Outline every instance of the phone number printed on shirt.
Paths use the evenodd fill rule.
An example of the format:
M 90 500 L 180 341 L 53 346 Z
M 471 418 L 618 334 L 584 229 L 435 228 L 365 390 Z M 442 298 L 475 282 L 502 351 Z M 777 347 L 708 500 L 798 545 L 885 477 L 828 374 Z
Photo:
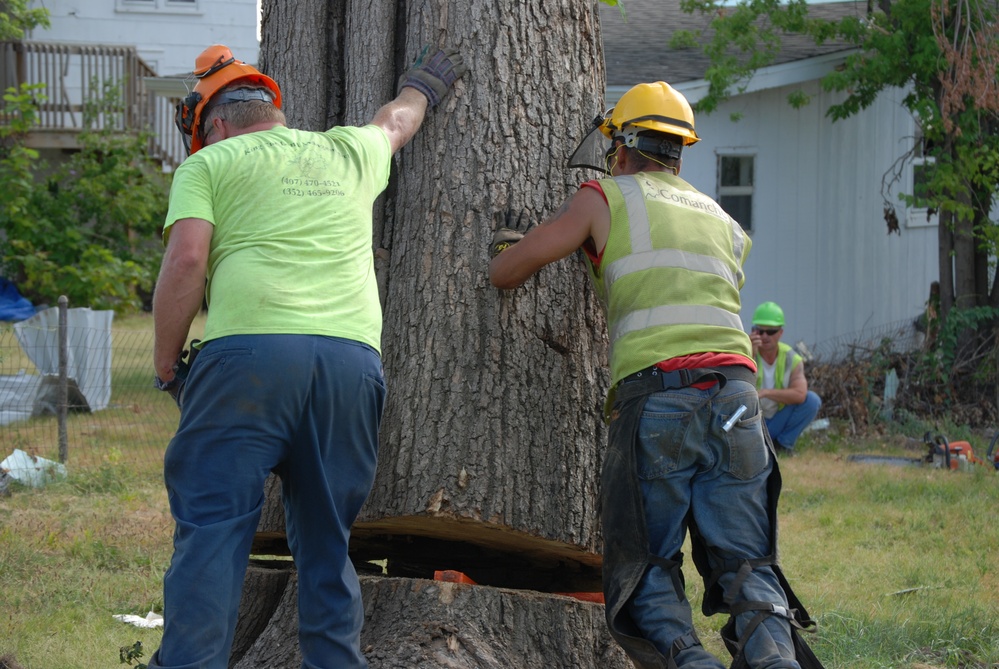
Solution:
M 334 188 L 303 189 L 299 188 L 284 188 L 281 192 L 285 195 L 299 197 L 308 197 L 335 196 L 342 197 L 346 195 L 342 189 Z
M 345 196 L 345 192 L 339 188 L 340 184 L 335 180 L 331 180 L 291 177 L 283 177 L 282 182 L 286 187 L 281 191 L 285 195 L 299 197 L 311 197 L 334 196 L 341 197 Z

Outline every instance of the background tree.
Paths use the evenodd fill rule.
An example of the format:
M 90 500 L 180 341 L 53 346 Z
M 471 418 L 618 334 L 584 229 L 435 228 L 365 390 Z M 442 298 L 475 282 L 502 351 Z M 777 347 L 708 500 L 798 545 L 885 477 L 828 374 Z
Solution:
M 596 491 L 606 433 L 601 410 L 607 386 L 605 325 L 578 256 L 549 267 L 518 291 L 503 293 L 489 286 L 487 245 L 495 228 L 511 210 L 538 221 L 553 211 L 586 175 L 565 169 L 566 160 L 603 105 L 604 69 L 595 1 L 557 0 L 541 3 L 430 0 L 426 3 L 264 0 L 260 67 L 281 84 L 290 125 L 319 131 L 335 124 L 364 124 L 396 91 L 397 79 L 427 43 L 459 48 L 472 71 L 427 119 L 414 141 L 397 155 L 390 187 L 375 208 L 375 250 L 384 303 L 383 359 L 389 388 L 375 487 L 351 535 L 354 560 L 385 559 L 388 578 L 364 582 L 368 614 L 364 641 L 373 660 L 400 647 L 398 635 L 420 634 L 422 654 L 444 638 L 452 659 L 462 656 L 456 648 L 474 648 L 477 666 L 521 666 L 524 658 L 543 656 L 548 666 L 622 666 L 623 657 L 606 634 L 599 607 L 543 593 L 600 589 L 600 545 Z M 483 585 L 525 589 L 512 599 L 486 594 L 466 610 L 398 577 L 432 578 L 436 570 L 458 570 Z M 289 626 L 288 606 L 280 604 L 239 666 L 275 666 L 271 654 Z M 499 620 L 511 609 L 523 608 L 523 629 Z M 396 631 L 382 646 L 370 636 Z M 405 666 L 444 666 L 420 663 L 409 657 Z M 454 615 L 460 622 L 434 627 Z
M 122 133 L 112 119 L 122 114 L 120 90 L 110 84 L 84 104 L 84 128 L 79 134 L 80 151 L 51 166 L 23 142 L 37 120 L 38 104 L 45 99 L 42 85 L 24 85 L 20 90 L 10 89 L 4 94 L 4 124 L 0 126 L 0 266 L 0 275 L 15 283 L 22 294 L 36 305 L 55 305 L 60 295 L 67 295 L 71 305 L 129 312 L 142 307 L 141 294 L 150 295 L 161 250 L 159 234 L 167 204 L 168 179 L 146 154 L 148 135 Z
M 939 215 L 939 295 L 933 308 L 941 323 L 930 325 L 940 330 L 935 342 L 944 354 L 946 365 L 935 365 L 945 379 L 954 360 L 963 358 L 970 373 L 979 373 L 984 356 L 995 347 L 995 329 L 999 322 L 999 275 L 989 268 L 999 249 L 999 226 L 992 216 L 999 184 L 999 4 L 992 0 L 869 0 L 864 16 L 830 20 L 810 17 L 807 0 L 746 0 L 727 7 L 717 0 L 680 0 L 685 13 L 702 13 L 711 19 L 701 33 L 682 31 L 674 36 L 673 46 L 702 46 L 711 63 L 705 75 L 710 90 L 696 107 L 708 113 L 732 93 L 742 91 L 755 70 L 771 64 L 781 48 L 781 36 L 793 33 L 811 35 L 818 44 L 835 39 L 855 48 L 842 66 L 822 79 L 824 90 L 845 92 L 845 97 L 827 111 L 832 120 L 844 119 L 869 106 L 884 89 L 897 87 L 908 91 L 903 103 L 917 120 L 921 134 L 895 164 L 898 172 L 914 157 L 927 157 L 915 192 L 901 195 L 907 205 L 917 204 Z M 885 201 L 885 218 L 890 231 L 898 231 L 894 202 Z M 802 91 L 789 94 L 789 103 L 798 107 L 810 101 Z M 885 183 L 895 182 L 901 174 L 886 175 Z
M 30 0 L 0 0 L 0 41 L 11 40 L 19 40 L 24 38 L 25 32 L 39 26 L 50 27 L 49 18 L 50 14 L 48 9 L 44 7 L 29 9 Z

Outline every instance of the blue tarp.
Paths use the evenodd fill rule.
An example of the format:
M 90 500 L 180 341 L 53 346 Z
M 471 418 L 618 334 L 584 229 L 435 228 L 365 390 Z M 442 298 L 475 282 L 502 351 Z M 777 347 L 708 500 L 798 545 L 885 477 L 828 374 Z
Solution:
M 36 310 L 29 300 L 21 296 L 15 285 L 11 282 L 4 278 L 0 277 L 0 321 L 11 321 L 16 322 L 28 319 L 35 315 Z

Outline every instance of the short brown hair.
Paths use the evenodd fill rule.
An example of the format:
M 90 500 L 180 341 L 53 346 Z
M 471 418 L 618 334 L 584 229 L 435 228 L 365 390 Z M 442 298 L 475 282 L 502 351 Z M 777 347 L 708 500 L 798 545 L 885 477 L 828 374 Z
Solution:
M 202 129 L 208 129 L 215 118 L 221 119 L 240 129 L 261 123 L 270 122 L 286 123 L 286 117 L 282 110 L 271 103 L 260 100 L 247 100 L 230 102 L 209 107 L 207 114 L 203 114 Z M 241 89 L 262 90 L 272 95 L 269 89 L 262 87 L 251 87 L 237 85 L 223 89 L 223 91 Z

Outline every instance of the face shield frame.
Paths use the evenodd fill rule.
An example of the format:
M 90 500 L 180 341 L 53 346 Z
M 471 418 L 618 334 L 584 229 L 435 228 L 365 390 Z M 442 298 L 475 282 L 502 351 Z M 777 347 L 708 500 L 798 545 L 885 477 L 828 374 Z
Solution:
M 591 129 L 582 139 L 570 156 L 567 162 L 567 167 L 572 168 L 591 169 L 601 173 L 609 175 L 611 171 L 608 165 L 608 159 L 613 155 L 615 142 L 604 132 L 603 128 L 609 117 L 612 110 L 608 110 L 604 115 L 595 117 L 591 123 Z

